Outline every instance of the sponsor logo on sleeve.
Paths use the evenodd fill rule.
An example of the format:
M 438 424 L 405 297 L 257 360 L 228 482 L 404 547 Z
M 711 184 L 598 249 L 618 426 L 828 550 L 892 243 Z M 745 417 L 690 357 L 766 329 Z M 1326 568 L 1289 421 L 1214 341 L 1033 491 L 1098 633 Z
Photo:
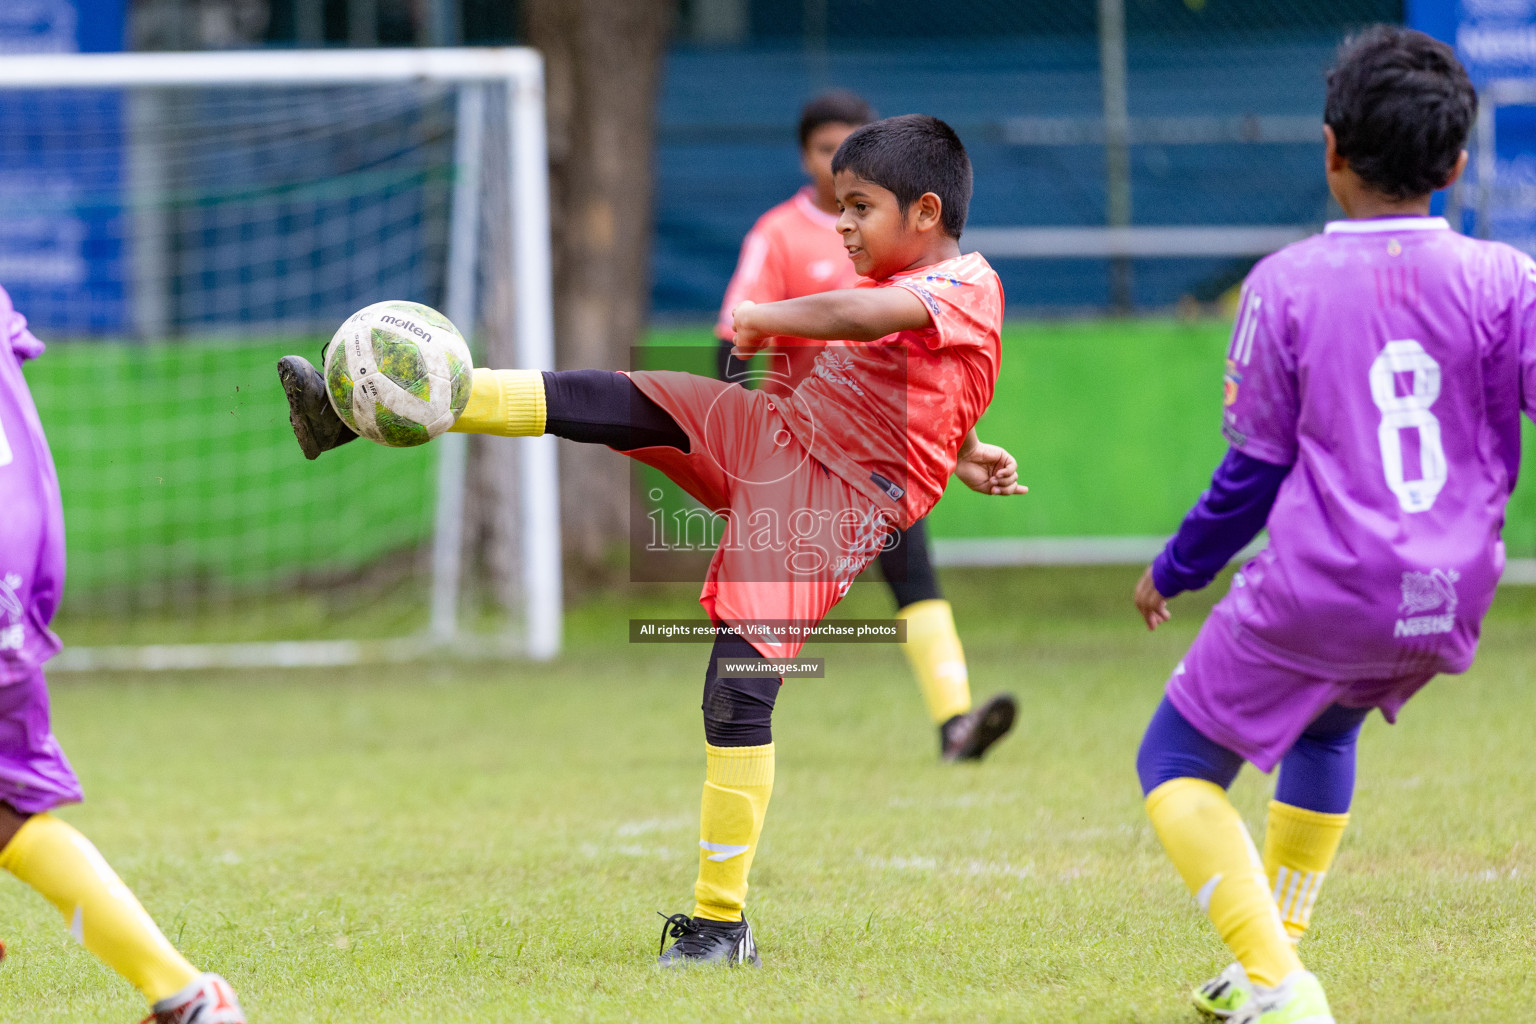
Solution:
M 953 287 L 965 287 L 968 283 L 950 275 L 935 274 L 937 275 L 927 275 L 922 279 L 934 289 L 943 289 Z
M 1455 570 L 1434 569 L 1428 572 L 1406 571 L 1402 577 L 1402 600 L 1398 610 L 1401 617 L 1395 623 L 1394 638 L 1417 637 L 1449 633 L 1454 629 L 1458 599 L 1455 586 L 1461 575 Z
M 1232 407 L 1238 399 L 1239 387 L 1243 380 L 1243 376 L 1239 371 L 1236 363 L 1229 358 L 1226 362 L 1226 371 L 1224 375 L 1224 397 L 1223 401 L 1224 407 Z

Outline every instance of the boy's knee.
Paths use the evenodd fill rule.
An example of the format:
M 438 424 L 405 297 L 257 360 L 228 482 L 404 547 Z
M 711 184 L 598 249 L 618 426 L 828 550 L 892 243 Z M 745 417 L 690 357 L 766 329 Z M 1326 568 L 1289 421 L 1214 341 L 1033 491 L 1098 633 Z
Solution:
M 711 746 L 728 747 L 761 746 L 772 742 L 771 719 L 781 681 L 776 675 L 720 678 L 719 663 L 722 658 L 733 661 L 761 660 L 761 654 L 747 642 L 738 638 L 722 638 L 716 642 L 706 677 L 702 705 L 706 739 Z
M 780 681 L 775 677 L 753 677 L 747 678 L 707 679 L 704 691 L 703 708 L 706 739 L 711 746 L 726 747 L 761 746 L 772 742 L 771 717 Z
M 1231 785 L 1243 763 L 1241 756 L 1209 739 L 1193 727 L 1165 697 L 1154 714 L 1138 750 L 1136 768 L 1144 797 L 1168 781 L 1179 778 L 1194 778 L 1210 782 L 1224 789 Z

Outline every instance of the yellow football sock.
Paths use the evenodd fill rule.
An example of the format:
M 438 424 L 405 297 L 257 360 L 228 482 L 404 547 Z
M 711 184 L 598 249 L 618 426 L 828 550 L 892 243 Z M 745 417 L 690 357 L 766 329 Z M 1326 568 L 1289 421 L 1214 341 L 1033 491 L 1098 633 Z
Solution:
M 1288 934 L 1293 941 L 1299 941 L 1306 930 L 1322 883 L 1334 858 L 1349 820 L 1349 813 L 1333 814 L 1313 811 L 1271 800 L 1264 841 L 1264 863 L 1274 899 Z
M 707 776 L 702 799 L 699 873 L 695 888 L 696 904 L 693 916 L 718 921 L 741 921 L 748 885 L 747 880 L 773 787 L 775 760 L 773 743 L 750 747 L 719 747 L 707 745 Z
M 477 367 L 473 373 L 472 390 L 465 411 L 450 428 L 451 432 L 489 434 L 501 436 L 537 436 L 545 433 L 546 417 L 546 401 L 542 372 L 537 370 L 498 370 Z
M 1208 914 L 1221 937 L 1256 984 L 1273 987 L 1301 966 L 1269 891 L 1261 861 L 1241 818 L 1220 787 L 1203 779 L 1179 778 L 1161 784 L 1147 796 L 1146 806 L 1156 832 L 1202 910 Z
M 40 893 L 61 911 L 75 939 L 138 988 L 153 1003 L 182 990 L 200 974 L 174 949 L 144 909 L 87 838 L 61 820 L 42 813 L 28 819 L 0 853 L 0 865 Z
M 906 620 L 906 639 L 903 649 L 918 681 L 931 718 L 938 725 L 955 716 L 970 711 L 972 704 L 966 659 L 956 629 L 950 603 L 942 598 L 913 602 L 897 612 L 897 617 Z

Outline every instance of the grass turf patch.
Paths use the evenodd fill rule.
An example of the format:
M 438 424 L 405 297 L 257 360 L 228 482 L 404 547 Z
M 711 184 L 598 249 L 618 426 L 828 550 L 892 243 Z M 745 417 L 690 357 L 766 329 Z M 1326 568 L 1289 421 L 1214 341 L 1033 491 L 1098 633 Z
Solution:
M 701 1017 L 762 1021 L 1192 1021 L 1185 988 L 1223 966 L 1226 956 L 1149 832 L 1134 779 L 1133 753 L 1169 670 L 1194 634 L 1208 599 L 1180 598 L 1170 627 L 1147 636 L 1129 607 L 1130 569 L 946 572 L 978 696 L 1009 688 L 1022 699 L 1019 730 L 981 766 L 945 766 L 900 653 L 890 647 L 817 645 L 829 678 L 788 684 L 775 719 L 780 772 L 748 903 L 766 963 L 763 970 L 658 972 L 650 966 L 661 924 L 654 911 L 690 908 L 703 755 L 698 699 L 707 647 L 625 645 L 628 617 L 696 614 L 694 586 L 633 589 L 572 610 L 570 653 L 555 664 L 74 678 L 55 686 L 57 732 L 84 778 L 89 802 L 62 814 L 89 834 L 195 962 L 228 975 L 260 1024 L 375 1021 L 615 1021 Z M 1526 834 L 1536 815 L 1536 756 L 1529 741 L 1536 591 L 1501 591 L 1478 665 L 1465 676 L 1436 680 L 1391 728 L 1374 717 L 1364 730 L 1355 817 L 1303 948 L 1344 1021 L 1504 1022 L 1531 986 L 1536 927 L 1536 862 Z M 144 1011 L 134 992 L 70 942 L 59 915 L 14 880 L 0 886 L 6 957 L 0 1020 L 135 1021 Z M 1248 770 L 1235 788 L 1236 802 L 1258 834 L 1269 781 Z M 888 615 L 885 588 L 857 584 L 839 615 Z

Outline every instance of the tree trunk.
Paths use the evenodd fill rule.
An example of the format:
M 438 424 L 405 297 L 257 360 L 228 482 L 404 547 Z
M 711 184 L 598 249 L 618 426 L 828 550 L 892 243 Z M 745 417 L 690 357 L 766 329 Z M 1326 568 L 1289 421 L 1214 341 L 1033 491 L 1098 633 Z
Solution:
M 526 40 L 542 52 L 546 61 L 554 264 L 554 305 L 558 368 L 630 368 L 630 348 L 639 344 L 648 316 L 655 109 L 675 0 L 525 0 Z M 602 447 L 561 442 L 562 527 L 568 565 L 579 573 L 602 576 L 628 535 L 631 472 L 627 459 Z

